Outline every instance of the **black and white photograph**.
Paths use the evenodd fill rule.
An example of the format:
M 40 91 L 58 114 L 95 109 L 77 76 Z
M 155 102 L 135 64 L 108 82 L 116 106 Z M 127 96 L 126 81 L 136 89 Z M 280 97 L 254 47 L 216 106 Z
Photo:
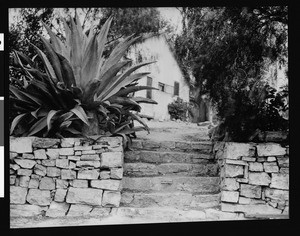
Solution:
M 217 6 L 193 7 L 67 7 L 61 8 L 21 7 L 8 8 L 8 30 L 5 44 L 8 50 L 8 105 L 7 121 L 9 148 L 9 205 L 11 229 L 117 225 L 160 224 L 195 222 L 224 222 L 289 220 L 289 124 L 288 5 Z

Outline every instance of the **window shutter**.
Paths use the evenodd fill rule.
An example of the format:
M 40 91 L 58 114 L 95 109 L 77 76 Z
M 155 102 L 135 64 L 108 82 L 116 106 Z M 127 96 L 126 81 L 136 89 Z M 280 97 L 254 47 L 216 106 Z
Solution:
M 150 89 L 146 91 L 146 98 L 152 99 L 152 89 L 151 91 Z M 151 77 L 147 77 L 147 86 L 152 86 L 152 82 L 153 82 Z
M 179 95 L 179 83 L 178 82 L 174 82 L 174 95 L 180 96 Z

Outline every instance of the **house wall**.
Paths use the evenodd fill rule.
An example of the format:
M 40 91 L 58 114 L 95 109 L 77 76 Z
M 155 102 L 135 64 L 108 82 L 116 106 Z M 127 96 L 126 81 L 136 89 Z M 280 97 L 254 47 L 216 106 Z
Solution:
M 144 42 L 133 47 L 128 54 L 129 58 L 133 59 L 134 63 L 137 63 L 138 58 L 142 58 L 143 61 L 155 61 L 157 62 L 141 68 L 138 72 L 151 72 L 150 76 L 153 81 L 152 86 L 158 89 L 158 82 L 165 84 L 165 91 L 152 90 L 152 99 L 159 103 L 157 105 L 151 104 L 141 104 L 142 109 L 140 114 L 143 114 L 154 117 L 154 119 L 170 120 L 170 116 L 168 112 L 168 104 L 172 102 L 174 98 L 174 83 L 175 81 L 179 83 L 179 97 L 185 101 L 189 101 L 189 85 L 185 82 L 181 71 L 165 39 L 164 36 L 154 37 L 148 39 Z M 147 90 L 143 90 L 135 93 L 136 96 L 146 97 Z M 147 76 L 139 81 L 139 85 L 147 85 Z

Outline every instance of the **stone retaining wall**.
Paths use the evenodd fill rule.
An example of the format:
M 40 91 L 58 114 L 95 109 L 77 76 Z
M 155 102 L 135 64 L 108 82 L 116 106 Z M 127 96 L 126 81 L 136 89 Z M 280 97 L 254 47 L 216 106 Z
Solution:
M 219 163 L 220 168 L 221 186 L 221 210 L 225 212 L 241 212 L 250 217 L 284 217 L 288 217 L 289 207 L 289 146 L 282 146 L 277 143 L 250 143 L 218 142 L 214 144 L 214 154 Z
M 45 138 L 27 137 L 18 138 L 10 137 L 10 199 L 11 217 L 45 215 L 50 217 L 94 215 L 101 216 L 109 215 L 112 207 L 118 207 L 121 199 L 121 180 L 123 176 L 123 163 L 124 155 L 121 137 L 101 137 L 98 141 L 76 138 L 54 139 Z

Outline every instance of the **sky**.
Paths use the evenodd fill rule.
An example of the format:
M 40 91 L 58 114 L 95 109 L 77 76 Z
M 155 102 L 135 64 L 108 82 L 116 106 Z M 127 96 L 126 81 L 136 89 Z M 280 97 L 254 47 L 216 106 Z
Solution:
M 181 24 L 182 17 L 178 9 L 174 7 L 161 7 L 157 9 L 160 11 L 162 18 L 163 18 L 171 23 L 172 26 L 173 24 L 176 33 L 180 33 L 182 29 Z M 9 9 L 9 25 L 19 20 L 18 9 L 19 8 L 13 8 Z M 57 8 L 56 11 L 60 11 L 61 10 Z M 81 17 L 82 19 L 80 20 L 83 20 L 83 16 Z M 80 17 L 80 12 L 79 15 Z

